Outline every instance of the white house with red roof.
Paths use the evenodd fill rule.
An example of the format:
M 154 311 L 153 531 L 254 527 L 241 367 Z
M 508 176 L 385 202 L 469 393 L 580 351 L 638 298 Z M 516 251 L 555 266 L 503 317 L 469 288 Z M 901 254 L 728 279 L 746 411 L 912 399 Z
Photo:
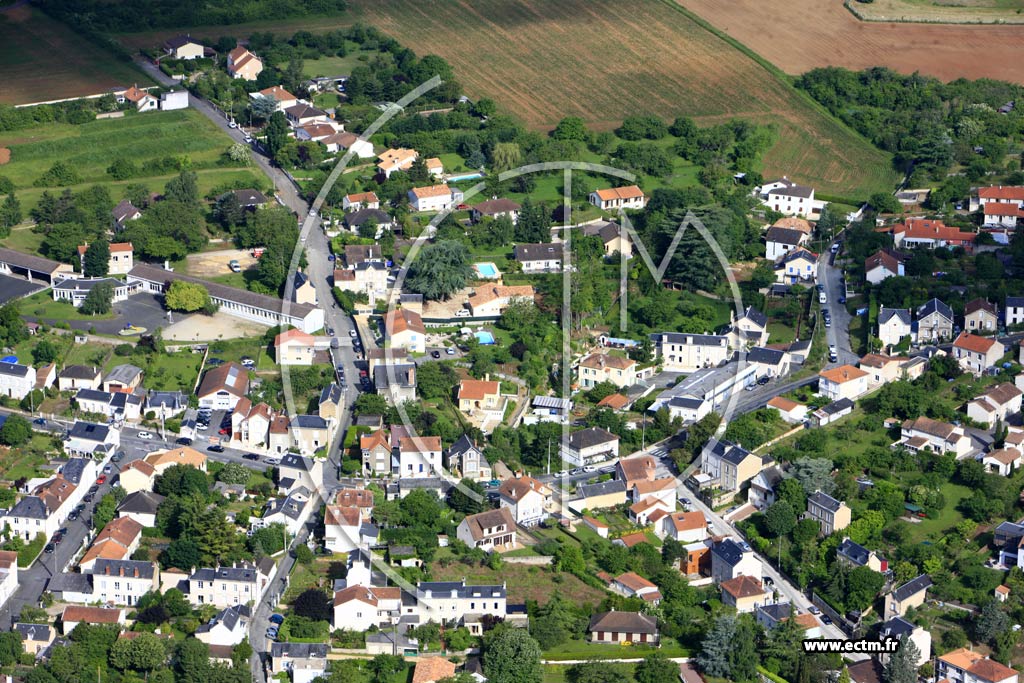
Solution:
M 589 200 L 591 204 L 604 211 L 623 209 L 642 209 L 646 204 L 646 197 L 643 191 L 636 185 L 626 186 L 596 190 L 590 193 Z
M 401 611 L 401 588 L 396 586 L 386 587 L 353 585 L 335 592 L 333 603 L 333 624 L 336 628 L 360 631 L 390 623 L 390 615 Z
M 415 187 L 409 190 L 408 195 L 410 203 L 414 211 L 421 212 L 438 212 L 452 208 L 463 201 L 464 194 L 460 189 L 450 187 L 446 184 L 441 184 L 425 187 Z
M 964 370 L 978 376 L 985 372 L 989 368 L 995 366 L 1005 353 L 1005 346 L 995 338 L 975 335 L 963 330 L 952 345 L 953 356 Z
M 891 229 L 894 241 L 894 245 L 898 248 L 924 248 L 933 249 L 941 247 L 953 248 L 959 246 L 970 252 L 978 233 L 970 232 L 964 232 L 955 227 L 947 226 L 940 220 L 921 218 L 908 218 L 905 222 L 894 225 Z
M 227 54 L 227 70 L 229 75 L 233 78 L 238 78 L 251 81 L 256 79 L 263 70 L 263 63 L 257 56 L 244 47 L 238 45 Z
M 997 228 L 1001 227 L 1013 229 L 1017 227 L 1018 220 L 1024 216 L 1024 210 L 1017 204 L 1013 202 L 988 202 L 982 206 L 983 222 L 983 227 Z
M 784 176 L 779 179 L 766 182 L 756 190 L 756 194 L 762 203 L 770 209 L 788 216 L 797 216 L 812 219 L 818 218 L 826 202 L 816 199 L 814 188 L 798 184 Z
M 1008 204 L 1012 204 L 1020 208 L 1024 208 L 1024 186 L 990 186 L 978 188 L 977 193 L 971 197 L 969 210 L 974 213 L 989 203 Z
M 868 373 L 849 364 L 820 372 L 818 393 L 834 401 L 845 398 L 853 401 L 868 392 Z

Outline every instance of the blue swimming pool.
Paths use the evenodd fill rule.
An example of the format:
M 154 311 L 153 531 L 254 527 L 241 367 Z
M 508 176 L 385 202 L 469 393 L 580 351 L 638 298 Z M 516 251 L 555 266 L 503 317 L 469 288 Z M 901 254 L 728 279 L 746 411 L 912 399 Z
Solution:
M 482 278 L 498 278 L 499 272 L 495 264 L 490 262 L 482 262 L 474 264 L 474 268 L 479 276 Z
M 493 335 L 490 331 L 484 330 L 480 330 L 482 331 L 475 332 L 474 335 L 478 342 L 482 345 L 495 345 L 495 339 Z
M 484 177 L 482 173 L 476 172 L 478 173 L 472 173 L 455 176 L 448 176 L 448 182 L 456 182 L 475 179 Z

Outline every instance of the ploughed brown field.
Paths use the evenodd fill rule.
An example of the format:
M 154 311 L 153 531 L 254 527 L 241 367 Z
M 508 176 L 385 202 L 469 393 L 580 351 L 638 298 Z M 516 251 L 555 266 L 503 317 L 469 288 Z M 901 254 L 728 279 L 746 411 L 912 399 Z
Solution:
M 669 120 L 684 113 L 706 124 L 739 117 L 777 125 L 780 140 L 764 158 L 765 175 L 786 173 L 825 192 L 864 198 L 872 192 L 891 188 L 894 180 L 887 156 L 837 122 L 781 78 L 668 3 L 658 0 L 558 0 L 489 0 L 483 3 L 470 0 L 353 0 L 359 19 L 384 31 L 420 54 L 438 54 L 450 62 L 469 96 L 494 98 L 502 107 L 536 128 L 552 128 L 562 116 L 580 116 L 594 129 L 612 129 L 628 114 L 655 113 Z
M 799 74 L 816 67 L 835 66 L 859 69 L 875 66 L 886 66 L 903 73 L 920 72 L 947 81 L 959 78 L 989 78 L 1024 83 L 1024 71 L 1021 67 L 1021 46 L 1024 41 L 1024 25 L 974 25 L 862 22 L 844 8 L 841 0 L 679 0 L 680 4 L 790 74 Z

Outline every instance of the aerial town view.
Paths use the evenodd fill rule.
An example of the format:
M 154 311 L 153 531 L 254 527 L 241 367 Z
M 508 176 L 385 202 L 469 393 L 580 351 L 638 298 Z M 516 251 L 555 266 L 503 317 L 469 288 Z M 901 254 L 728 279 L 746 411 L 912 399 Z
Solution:
M 0 683 L 1023 683 L 1024 648 L 1024 0 L 0 0 L 0 107 Z

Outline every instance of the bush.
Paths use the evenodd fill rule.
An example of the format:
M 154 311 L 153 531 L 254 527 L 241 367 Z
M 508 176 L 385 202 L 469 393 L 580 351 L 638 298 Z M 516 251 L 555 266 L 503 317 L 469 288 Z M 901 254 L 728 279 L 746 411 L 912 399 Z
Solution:
M 294 550 L 294 557 L 298 563 L 308 566 L 312 564 L 315 558 L 311 549 L 304 544 L 298 544 Z

